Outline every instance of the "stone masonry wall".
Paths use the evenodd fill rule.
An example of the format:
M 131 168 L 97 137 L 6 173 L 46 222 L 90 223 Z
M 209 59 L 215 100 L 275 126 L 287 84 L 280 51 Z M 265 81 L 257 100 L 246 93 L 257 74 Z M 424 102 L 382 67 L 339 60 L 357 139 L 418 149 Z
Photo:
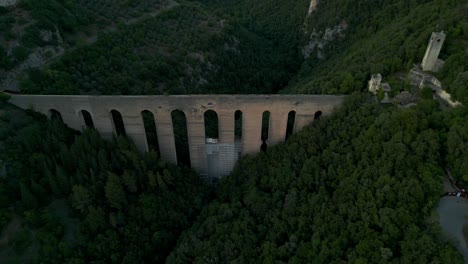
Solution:
M 85 128 L 85 122 L 80 110 L 87 110 L 91 115 L 95 128 L 105 138 L 111 138 L 115 133 L 110 111 L 115 110 L 119 111 L 122 116 L 127 136 L 132 139 L 138 148 L 142 151 L 148 151 L 146 136 L 141 112 L 146 109 L 154 114 L 161 158 L 168 162 L 177 164 L 176 152 L 171 112 L 177 109 L 185 113 L 187 121 L 187 129 L 191 162 L 192 167 L 202 175 L 206 175 L 208 170 L 207 151 L 213 156 L 213 149 L 219 149 L 219 157 L 210 160 L 219 160 L 223 162 L 216 171 L 221 171 L 225 174 L 230 171 L 238 157 L 237 153 L 226 153 L 235 150 L 234 114 L 236 110 L 242 111 L 242 155 L 257 153 L 260 149 L 261 142 L 262 115 L 264 111 L 270 111 L 269 134 L 268 144 L 272 145 L 283 142 L 285 138 L 288 116 L 289 111 L 296 111 L 294 133 L 312 122 L 317 111 L 321 111 L 323 116 L 330 115 L 342 102 L 345 96 L 319 95 L 191 95 L 169 96 L 70 96 L 48 95 L 12 95 L 10 102 L 24 109 L 28 108 L 49 115 L 51 109 L 57 110 L 61 115 L 65 124 L 74 129 L 81 130 Z M 204 112 L 211 109 L 218 113 L 219 133 L 219 148 L 206 148 L 205 137 Z

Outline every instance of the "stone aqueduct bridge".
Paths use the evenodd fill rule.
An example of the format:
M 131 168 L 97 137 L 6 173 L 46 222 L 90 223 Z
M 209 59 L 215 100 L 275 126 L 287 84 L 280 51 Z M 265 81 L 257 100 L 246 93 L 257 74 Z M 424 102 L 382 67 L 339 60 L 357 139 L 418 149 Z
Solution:
M 268 134 L 268 144 L 273 145 L 285 140 L 289 113 L 294 110 L 295 118 L 293 133 L 312 122 L 315 114 L 319 111 L 325 116 L 331 114 L 334 109 L 342 103 L 344 96 L 321 95 L 191 95 L 169 96 L 70 96 L 48 95 L 12 95 L 10 102 L 24 109 L 32 109 L 47 115 L 51 118 L 51 113 L 59 112 L 64 123 L 73 129 L 80 130 L 84 129 L 91 116 L 95 129 L 105 138 L 111 138 L 117 131 L 111 111 L 116 110 L 121 114 L 126 134 L 136 145 L 142 151 L 147 151 L 148 147 L 146 134 L 141 111 L 150 111 L 154 117 L 161 158 L 168 162 L 177 164 L 176 148 L 171 113 L 175 110 L 181 110 L 185 113 L 191 167 L 203 176 L 218 177 L 229 174 L 240 155 L 259 152 L 261 144 L 262 116 L 265 111 L 270 111 Z M 218 142 L 214 144 L 206 143 L 204 113 L 209 110 L 214 110 L 218 116 Z M 242 137 L 240 141 L 235 141 L 235 111 L 242 111 Z

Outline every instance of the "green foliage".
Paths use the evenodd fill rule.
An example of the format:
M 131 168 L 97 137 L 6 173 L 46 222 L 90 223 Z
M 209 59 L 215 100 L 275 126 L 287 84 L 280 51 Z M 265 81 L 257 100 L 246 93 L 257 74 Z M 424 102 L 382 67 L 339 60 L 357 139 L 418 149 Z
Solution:
M 468 133 L 466 107 L 440 113 L 436 100 L 422 100 L 417 107 L 403 110 L 371 104 L 365 95 L 353 96 L 332 118 L 323 118 L 301 133 L 289 137 L 288 143 L 268 149 L 266 153 L 243 158 L 231 175 L 220 182 L 213 202 L 208 203 L 210 190 L 192 171 L 165 164 L 154 151 L 143 155 L 126 139 L 118 136 L 112 141 L 103 141 L 95 130 L 77 133 L 36 113 L 15 110 L 7 104 L 0 105 L 0 160 L 7 165 L 6 176 L 0 178 L 0 226 L 7 222 L 1 216 L 12 206 L 35 231 L 40 261 L 46 263 L 82 263 L 86 260 L 98 263 L 216 263 L 231 262 L 244 263 L 277 262 L 306 263 L 390 263 L 435 262 L 462 263 L 459 254 L 440 239 L 438 225 L 427 221 L 441 193 L 443 169 L 449 168 L 455 179 L 468 181 Z M 106 29 L 94 44 L 75 48 L 43 69 L 30 70 L 20 84 L 24 92 L 50 94 L 177 94 L 204 93 L 275 93 L 290 83 L 285 92 L 316 93 L 350 93 L 364 89 L 370 74 L 379 72 L 388 78 L 394 93 L 410 88 L 398 76 L 422 59 L 430 32 L 442 29 L 448 34 L 441 56 L 446 64 L 437 76 L 457 100 L 467 103 L 466 46 L 466 7 L 458 1 L 395 1 L 319 1 L 318 9 L 305 19 L 309 0 L 282 1 L 216 0 L 187 1 L 157 16 L 134 20 L 149 12 L 154 15 L 167 2 L 159 0 L 131 1 L 99 1 L 25 0 L 20 2 L 37 22 L 30 25 L 12 17 L 8 10 L 0 8 L 0 42 L 13 35 L 9 30 L 14 23 L 26 26 L 19 44 L 10 55 L 0 46 L 0 68 L 8 70 L 25 59 L 36 46 L 57 45 L 57 36 L 46 42 L 40 36 L 40 30 L 59 31 L 67 42 L 72 34 L 95 22 L 97 29 Z M 323 49 L 324 59 L 310 58 L 303 63 L 300 49 L 314 29 L 321 34 L 338 24 L 347 29 Z M 67 224 L 79 230 L 80 238 L 72 242 L 67 237 L 67 225 L 43 208 L 50 202 L 63 197 L 77 219 Z M 174 115 L 174 127 L 179 164 L 190 166 L 186 123 L 184 115 Z M 146 113 L 143 117 L 146 127 L 152 128 L 147 141 L 157 150 L 155 122 Z M 29 233 L 19 235 L 15 246 L 21 254 L 32 242 Z M 209 137 L 218 137 L 215 125 L 205 128 Z M 242 119 L 236 114 L 236 136 L 240 135 Z M 423 99 L 430 99 L 427 90 L 422 90 Z
M 127 203 L 126 198 L 126 194 L 123 187 L 119 177 L 117 175 L 110 173 L 105 186 L 105 194 L 108 201 L 110 207 L 122 210 L 126 203 Z
M 0 103 L 3 103 L 8 101 L 11 97 L 11 96 L 5 93 L 1 92 L 0 93 Z
M 13 48 L 12 53 L 13 57 L 17 62 L 21 62 L 27 59 L 30 53 L 30 52 L 27 48 L 20 46 L 21 47 L 17 47 Z
M 452 176 L 459 180 L 462 180 L 466 183 L 468 183 L 468 120 L 468 116 L 466 115 L 456 122 L 451 126 L 447 136 L 447 159 L 449 167 L 452 169 Z
M 433 99 L 433 92 L 431 88 L 429 87 L 423 87 L 425 88 L 421 89 L 421 98 L 424 99 L 429 100 Z
M 371 74 L 380 73 L 385 77 L 405 73 L 415 64 L 419 64 L 422 60 L 431 32 L 444 30 L 447 35 L 440 57 L 447 60 L 446 71 L 441 79 L 445 87 L 449 87 L 458 74 L 466 71 L 466 54 L 464 50 L 466 46 L 468 24 L 464 15 L 468 10 L 466 5 L 458 1 L 434 1 L 430 0 L 416 1 L 377 1 L 370 0 L 360 1 L 358 5 L 352 1 L 331 0 L 318 2 L 317 10 L 308 17 L 305 27 L 308 34 L 317 33 L 322 38 L 327 29 L 333 29 L 339 25 L 346 28 L 333 40 L 328 42 L 325 48 L 320 49 L 323 59 L 316 58 L 317 47 L 309 58 L 305 61 L 298 74 L 291 82 L 285 92 L 304 93 L 349 93 L 353 91 L 364 91 Z M 341 85 L 345 79 L 341 72 L 349 73 L 354 79 L 354 85 L 349 85 L 353 89 L 343 89 Z
M 15 253 L 19 255 L 23 253 L 28 247 L 31 243 L 31 232 L 28 230 L 24 230 L 15 235 L 14 241 L 13 242 L 13 246 Z
M 441 139 L 431 120 L 442 113 L 435 110 L 427 112 L 421 107 L 403 110 L 367 103 L 368 99 L 360 95 L 351 97 L 341 110 L 332 117 L 323 119 L 289 138 L 288 143 L 269 148 L 265 154 L 244 157 L 230 176 L 223 179 L 217 190 L 217 198 L 205 208 L 194 225 L 182 235 L 177 247 L 168 259 L 168 263 L 232 262 L 241 263 L 256 263 L 288 261 L 294 263 L 335 263 L 426 262 L 435 261 L 455 263 L 464 262 L 456 250 L 440 240 L 438 226 L 425 221 L 438 201 L 442 190 Z
M 385 92 L 381 89 L 378 89 L 377 92 L 377 97 L 378 101 L 382 101 L 383 100 L 385 96 Z
M 189 226 L 207 199 L 208 187 L 191 171 L 174 167 L 159 161 L 154 153 L 140 154 L 132 143 L 122 137 L 110 142 L 102 140 L 96 131 L 90 129 L 79 135 L 55 121 L 46 121 L 44 116 L 31 112 L 26 113 L 6 105 L 1 106 L 4 113 L 0 119 L 0 158 L 7 166 L 7 176 L 0 178 L 0 192 L 7 201 L 1 203 L 0 213 L 14 204 L 17 211 L 32 209 L 24 212 L 25 221 L 31 228 L 35 228 L 39 245 L 39 259 L 44 262 L 63 263 L 77 259 L 94 259 L 101 262 L 161 262 L 168 255 L 181 231 Z M 64 226 L 55 216 L 44 211 L 44 207 L 56 198 L 69 197 L 66 207 L 75 208 L 76 219 Z M 66 226 L 80 227 L 80 239 L 67 239 Z M 18 243 L 18 250 L 25 250 L 31 243 Z M 147 178 L 148 173 L 155 175 L 155 179 Z
M 36 208 L 38 205 L 37 200 L 32 193 L 27 185 L 21 182 L 20 185 L 20 189 L 22 202 L 25 208 L 32 209 L 32 208 Z
M 266 36 L 252 32 L 233 21 L 227 21 L 221 17 L 217 17 L 195 4 L 185 4 L 138 23 L 127 26 L 123 24 L 117 32 L 101 35 L 97 43 L 93 45 L 79 48 L 63 56 L 61 60 L 54 64 L 47 70 L 30 72 L 28 81 L 22 82 L 22 90 L 29 93 L 68 94 L 84 93 L 89 94 L 157 94 L 218 93 L 273 93 L 285 86 L 300 64 L 300 59 L 297 55 L 297 49 L 291 56 L 290 43 L 278 43 Z
M 10 69 L 12 67 L 12 63 L 11 60 L 2 46 L 0 44 L 0 69 Z

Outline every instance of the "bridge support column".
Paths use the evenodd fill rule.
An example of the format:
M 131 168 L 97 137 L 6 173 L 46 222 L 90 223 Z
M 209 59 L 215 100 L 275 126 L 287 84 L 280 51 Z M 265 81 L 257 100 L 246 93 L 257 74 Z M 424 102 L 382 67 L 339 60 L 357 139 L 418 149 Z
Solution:
M 159 111 L 154 114 L 155 121 L 158 140 L 159 146 L 160 156 L 162 160 L 173 164 L 177 164 L 177 159 L 173 126 L 171 112 L 167 111 Z
M 190 158 L 191 167 L 201 175 L 206 177 L 208 173 L 208 168 L 206 156 L 205 139 L 205 130 L 204 117 L 202 112 L 198 111 L 190 113 L 186 116 L 187 124 L 187 129 Z
M 64 124 L 65 124 L 69 127 L 75 130 L 80 131 L 82 130 L 82 126 L 80 116 L 79 118 L 79 113 L 74 113 L 73 110 L 69 110 L 71 111 L 61 112 L 60 114 L 62 118 Z
M 232 112 L 226 112 L 222 111 L 224 112 L 218 112 L 218 116 L 219 136 L 219 142 L 222 143 L 230 144 L 234 144 L 235 131 L 234 117 L 234 113 Z
M 314 114 L 306 114 L 296 113 L 295 123 L 294 128 L 294 133 L 298 132 L 300 130 L 304 127 L 310 124 L 314 121 Z
M 129 137 L 134 143 L 139 150 L 139 151 L 143 152 L 147 152 L 148 151 L 148 147 L 145 129 L 143 121 L 141 114 L 140 115 L 136 114 L 137 115 L 122 115 L 124 125 L 127 137 Z
M 259 152 L 262 143 L 261 139 L 262 121 L 262 117 L 263 111 L 244 111 L 243 114 L 242 140 L 243 154 L 253 154 Z
M 268 141 L 269 145 L 274 145 L 279 143 L 284 142 L 286 134 L 287 123 L 288 119 L 288 113 L 282 112 L 272 112 L 270 116 L 269 131 L 269 137 Z
M 114 132 L 113 126 L 111 118 L 111 113 L 107 111 L 93 111 L 92 115 L 94 119 L 93 120 L 93 121 L 95 128 L 103 138 L 108 139 L 112 139 Z
M 229 174 L 232 170 L 234 166 L 237 161 L 238 156 L 236 152 L 235 143 L 235 128 L 234 111 L 222 111 L 218 112 L 219 136 L 219 176 L 225 176 Z

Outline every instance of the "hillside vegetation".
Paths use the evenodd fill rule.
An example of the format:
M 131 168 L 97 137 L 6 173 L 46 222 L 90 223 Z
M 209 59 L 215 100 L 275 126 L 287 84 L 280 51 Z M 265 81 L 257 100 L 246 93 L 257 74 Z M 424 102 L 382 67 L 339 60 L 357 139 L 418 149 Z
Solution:
M 450 125 L 443 118 L 450 120 L 453 113 L 443 113 L 437 110 L 437 102 L 432 100 L 424 101 L 415 108 L 403 110 L 381 107 L 374 103 L 368 103 L 353 95 L 333 117 L 321 120 L 290 138 L 287 143 L 269 149 L 266 153 L 242 159 L 229 177 L 224 178 L 217 190 L 217 199 L 205 207 L 195 224 L 182 235 L 177 247 L 168 259 L 168 263 L 253 263 L 276 262 L 307 263 L 419 263 L 463 263 L 459 254 L 442 240 L 436 214 L 432 215 L 432 209 L 438 201 L 442 192 L 443 167 L 446 132 Z M 452 119 L 453 123 L 463 126 L 464 121 Z M 465 148 L 463 155 L 467 156 Z
M 309 59 L 305 61 L 298 74 L 284 92 L 307 93 L 325 93 L 340 94 L 366 90 L 366 84 L 372 74 L 381 73 L 394 89 L 404 89 L 404 85 L 397 78 L 396 73 L 406 75 L 411 68 L 422 61 L 432 31 L 444 31 L 447 35 L 443 48 L 439 57 L 446 61 L 444 68 L 437 76 L 441 79 L 444 88 L 453 94 L 455 98 L 461 101 L 468 102 L 467 76 L 468 66 L 468 20 L 466 16 L 468 9 L 468 4 L 457 1 L 440 1 L 436 0 L 406 1 L 391 0 L 383 1 L 344 1 L 332 0 L 330 1 L 320 1 L 316 11 L 308 17 L 306 27 L 307 34 L 312 34 L 315 30 L 319 37 L 323 37 L 327 28 L 331 30 L 338 26 L 347 25 L 340 34 L 334 35 L 334 39 L 326 42 L 325 48 L 320 49 L 316 46 Z M 316 54 L 319 50 L 324 58 L 318 59 Z
M 132 143 L 123 138 L 116 138 L 112 141 L 104 141 L 95 130 L 91 130 L 78 134 L 64 126 L 60 121 L 47 121 L 45 117 L 36 113 L 23 111 L 0 102 L 0 229 L 5 228 L 11 219 L 20 219 L 21 228 L 12 232 L 0 246 L 0 262 L 7 263 L 9 259 L 30 263 L 89 263 L 87 259 L 99 263 L 117 262 L 122 263 L 161 263 L 172 249 L 181 231 L 188 228 L 208 199 L 209 189 L 194 172 L 161 162 L 155 152 L 140 154 Z
M 15 7 L 0 7 L 0 54 L 0 70 L 9 70 L 24 61 L 35 49 L 48 46 L 53 47 L 66 47 L 71 46 L 84 37 L 91 36 L 101 30 L 113 25 L 127 21 L 133 18 L 137 18 L 145 14 L 157 11 L 168 5 L 170 1 L 162 0 L 128 1 L 112 1 L 108 0 L 98 1 L 85 0 L 75 1 L 51 0 L 21 0 Z M 66 42 L 61 42 L 62 36 Z
M 468 183 L 468 143 L 467 4 L 457 0 L 329 0 L 319 1 L 317 9 L 307 16 L 309 0 L 216 0 L 182 1 L 161 12 L 171 1 L 146 0 L 132 1 L 100 1 L 24 0 L 15 9 L 0 9 L 0 45 L 0 76 L 24 61 L 32 50 L 44 46 L 64 45 L 68 51 L 42 68 L 26 70 L 21 76 L 21 88 L 24 93 L 55 94 L 133 94 L 254 93 L 313 93 L 350 94 L 343 106 L 330 117 L 323 117 L 278 146 L 270 147 L 266 152 L 243 157 L 230 175 L 212 186 L 204 182 L 190 169 L 163 163 L 156 152 L 139 153 L 133 143 L 122 136 L 106 141 L 94 130 L 72 131 L 57 120 L 47 120 L 43 115 L 18 109 L 5 102 L 9 97 L 0 92 L 0 226 L 3 230 L 0 240 L 0 263 L 289 263 L 464 263 L 461 255 L 442 236 L 434 209 L 443 191 L 443 177 L 447 168 L 459 182 Z M 436 76 L 453 96 L 466 105 L 452 110 L 441 107 L 428 89 L 423 90 L 416 106 L 406 109 L 391 105 L 382 105 L 364 91 L 371 74 L 380 72 L 396 92 L 410 87 L 402 78 L 414 64 L 421 61 L 431 32 L 445 30 L 447 37 L 441 56 L 446 65 Z M 178 142 L 187 142 L 181 119 L 174 122 Z M 46 44 L 40 36 L 40 30 L 55 32 Z M 15 49 L 3 44 L 11 41 L 20 43 Z
M 267 30 L 259 29 L 261 34 L 249 28 L 247 22 L 229 18 L 229 14 L 216 15 L 198 3 L 187 3 L 154 17 L 132 25 L 121 25 L 118 31 L 101 36 L 95 45 L 82 47 L 68 53 L 47 69 L 30 71 L 29 77 L 22 82 L 22 91 L 28 93 L 66 94 L 173 94 L 208 93 L 276 93 L 280 88 L 284 87 L 299 67 L 301 59 L 299 55 L 297 34 L 289 33 L 290 37 L 281 40 L 274 38 L 287 31 L 288 27 L 272 33 Z

